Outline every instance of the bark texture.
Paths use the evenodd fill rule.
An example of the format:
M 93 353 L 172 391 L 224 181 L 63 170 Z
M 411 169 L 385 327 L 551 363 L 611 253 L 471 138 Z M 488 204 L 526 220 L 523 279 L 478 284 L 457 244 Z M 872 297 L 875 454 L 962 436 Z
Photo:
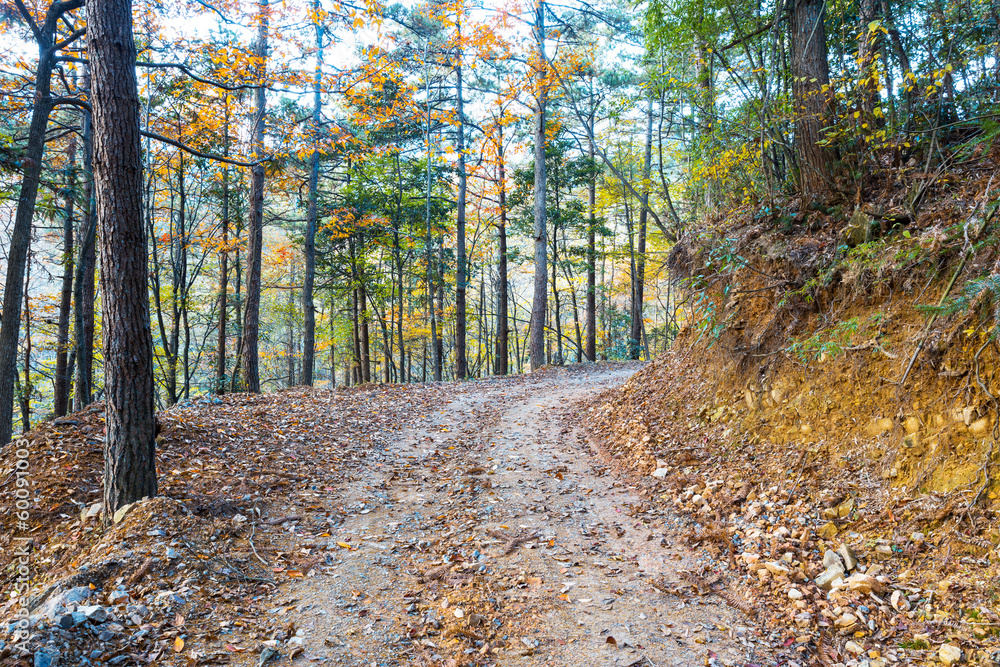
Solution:
M 829 149 L 820 145 L 828 97 L 822 88 L 829 85 L 829 68 L 825 26 L 825 0 L 793 0 L 791 26 L 793 93 L 795 108 L 795 146 L 799 161 L 800 185 L 805 193 L 818 194 L 829 190 L 833 155 Z
M 136 49 L 132 31 L 132 9 L 130 0 L 89 0 L 87 5 L 94 133 L 93 163 L 96 210 L 100 244 L 106 408 L 104 503 L 106 521 L 125 504 L 156 494 L 154 394 L 152 344 L 148 296 L 147 247 L 142 218 L 142 180 L 139 119 L 140 107 L 135 74 Z

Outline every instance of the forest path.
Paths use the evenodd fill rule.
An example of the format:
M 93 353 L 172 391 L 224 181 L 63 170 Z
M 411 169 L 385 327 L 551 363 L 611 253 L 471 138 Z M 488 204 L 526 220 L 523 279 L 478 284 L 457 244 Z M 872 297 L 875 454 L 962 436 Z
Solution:
M 654 581 L 677 582 L 681 570 L 700 570 L 699 555 L 665 537 L 671 519 L 629 514 L 644 503 L 635 486 L 607 471 L 577 425 L 580 402 L 625 381 L 636 367 L 596 365 L 524 379 L 474 381 L 455 385 L 449 401 L 397 435 L 383 451 L 369 452 L 366 480 L 347 483 L 336 500 L 317 505 L 343 521 L 328 531 L 325 560 L 304 577 L 282 587 L 265 613 L 279 615 L 291 638 L 268 664 L 315 664 L 381 667 L 392 665 L 535 665 L 584 666 L 744 665 L 753 662 L 754 633 L 745 618 L 714 596 L 683 598 L 666 595 L 652 586 Z

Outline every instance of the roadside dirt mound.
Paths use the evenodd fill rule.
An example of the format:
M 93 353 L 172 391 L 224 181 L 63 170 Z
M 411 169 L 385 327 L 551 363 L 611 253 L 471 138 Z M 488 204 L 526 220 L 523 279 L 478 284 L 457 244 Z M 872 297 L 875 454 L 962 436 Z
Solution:
M 998 413 L 1000 348 L 995 341 L 994 306 L 1000 302 L 1000 228 L 991 171 L 981 166 L 932 183 L 929 202 L 916 216 L 907 205 L 905 184 L 880 201 L 828 207 L 792 200 L 777 212 L 733 215 L 682 241 L 671 255 L 671 267 L 688 291 L 680 336 L 671 350 L 594 404 L 589 415 L 594 432 L 606 432 L 606 453 L 619 465 L 656 482 L 659 501 L 689 515 L 691 541 L 739 564 L 769 622 L 787 629 L 789 645 L 800 647 L 804 662 L 880 665 L 931 660 L 1000 663 L 996 546 L 1000 542 Z

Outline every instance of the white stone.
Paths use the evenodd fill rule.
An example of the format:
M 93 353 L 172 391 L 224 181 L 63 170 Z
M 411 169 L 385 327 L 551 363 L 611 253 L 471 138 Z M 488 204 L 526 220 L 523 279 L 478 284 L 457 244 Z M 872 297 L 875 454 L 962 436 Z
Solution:
M 961 648 L 953 644 L 944 644 L 939 648 L 938 655 L 939 658 L 944 665 L 949 666 L 958 663 L 962 661 L 963 655 Z

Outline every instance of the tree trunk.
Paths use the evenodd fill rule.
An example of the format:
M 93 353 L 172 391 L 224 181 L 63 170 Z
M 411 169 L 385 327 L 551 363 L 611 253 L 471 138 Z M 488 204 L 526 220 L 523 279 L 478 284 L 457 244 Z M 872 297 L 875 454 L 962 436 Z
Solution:
M 463 82 L 463 69 L 462 65 L 463 51 L 461 44 L 461 25 L 460 20 L 457 24 L 457 34 L 459 42 L 456 70 L 457 124 L 458 180 L 456 230 L 456 290 L 455 294 L 456 304 L 456 354 L 455 369 L 457 380 L 465 379 L 468 375 L 468 365 L 466 345 L 467 326 L 466 300 L 468 277 L 465 236 L 467 176 L 465 150 Z
M 544 48 L 545 33 L 544 24 L 545 5 L 544 0 L 537 0 L 535 14 L 536 66 L 538 70 L 536 77 L 536 90 L 537 106 L 535 114 L 533 131 L 534 147 L 534 231 L 534 276 L 530 339 L 530 367 L 533 372 L 544 364 L 545 354 L 545 340 L 547 261 L 546 234 L 547 230 L 546 211 L 546 165 L 545 161 L 547 92 L 546 87 L 546 62 Z
M 14 387 L 17 370 L 17 355 L 25 274 L 32 222 L 41 172 L 47 122 L 53 107 L 50 96 L 51 74 L 55 61 L 53 38 L 56 26 L 54 20 L 50 22 L 47 17 L 45 30 L 39 37 L 39 59 L 36 73 L 34 99 L 27 143 L 22 161 L 24 169 L 7 255 L 7 266 L 0 327 L 0 445 L 9 442 L 12 436 Z
M 642 178 L 643 178 L 642 207 L 639 216 L 639 227 L 637 237 L 637 251 L 634 264 L 635 272 L 633 279 L 633 297 L 631 307 L 630 358 L 637 361 L 643 336 L 643 315 L 645 264 L 645 255 L 647 228 L 647 219 L 651 165 L 652 139 L 652 102 L 650 98 L 647 109 L 647 121 Z
M 594 160 L 595 154 L 593 138 L 588 140 L 588 156 L 591 163 L 592 173 L 588 181 L 588 222 L 587 245 L 587 283 L 585 327 L 586 331 L 585 354 L 587 359 L 592 362 L 596 360 L 596 214 L 596 194 L 597 174 Z M 593 112 L 589 120 L 592 126 L 594 121 Z M 592 129 L 588 134 L 593 135 Z
M 313 84 L 313 100 L 314 104 L 312 121 L 313 143 L 313 151 L 310 157 L 309 187 L 306 229 L 304 244 L 304 279 L 302 297 L 304 315 L 303 352 L 301 379 L 301 385 L 312 386 L 315 354 L 315 315 L 314 292 L 315 266 L 315 238 L 317 223 L 318 178 L 319 174 L 319 146 L 322 103 L 321 104 L 323 53 L 323 26 L 320 20 L 320 12 L 321 6 L 319 0 L 314 0 L 313 5 L 315 26 L 317 56 Z
M 823 87 L 829 85 L 829 68 L 826 41 L 824 0 L 793 0 L 790 25 L 792 49 L 791 69 L 795 118 L 795 145 L 799 160 L 801 189 L 808 194 L 819 194 L 829 191 L 833 156 L 829 149 L 818 144 L 823 138 L 822 132 L 825 122 L 828 94 L 823 92 Z
M 249 258 L 242 338 L 242 384 L 245 392 L 260 393 L 259 363 L 258 354 L 261 287 L 261 275 L 263 232 L 263 193 L 265 172 L 263 163 L 258 163 L 252 168 L 248 218 Z M 256 73 L 255 104 L 252 138 L 252 159 L 262 161 L 264 154 L 265 97 L 264 79 L 268 52 L 268 0 L 258 0 L 259 18 L 259 29 L 255 47 L 255 54 L 259 60 Z
M 72 302 L 74 267 L 74 221 L 76 190 L 76 173 L 77 163 L 75 135 L 71 135 L 67 149 L 68 157 L 67 195 L 63 225 L 63 250 L 62 263 L 64 268 L 61 289 L 57 336 L 57 347 L 53 407 L 54 414 L 59 417 L 68 413 L 70 386 L 70 375 L 68 360 L 70 343 L 69 339 Z
M 100 243 L 106 410 L 104 490 L 104 517 L 107 524 L 122 505 L 156 494 L 154 390 L 152 340 L 149 317 L 147 247 L 142 218 L 142 170 L 139 123 L 140 106 L 135 75 L 136 49 L 132 31 L 132 9 L 130 0 L 88 0 L 87 13 L 94 130 L 94 184 Z
M 219 312 L 219 319 L 217 337 L 216 364 L 216 382 L 215 391 L 220 394 L 224 393 L 226 389 L 226 360 L 228 301 L 228 270 L 229 218 L 229 167 L 224 165 L 222 185 L 221 219 L 222 245 L 220 256 L 218 304 Z M 223 129 L 224 155 L 228 156 L 229 150 L 229 103 L 227 98 L 224 104 L 224 122 Z
M 500 132 L 498 157 L 499 161 L 499 192 L 500 222 L 498 228 L 498 241 L 499 245 L 498 270 L 497 323 L 497 333 L 495 349 L 494 374 L 499 375 L 505 375 L 509 374 L 508 361 L 509 334 L 508 315 L 508 300 L 507 224 L 506 177 L 503 153 L 502 126 Z
M 74 409 L 79 411 L 91 403 L 93 392 L 93 369 L 96 243 L 96 232 L 97 224 L 94 209 L 94 191 L 92 159 L 93 153 L 93 120 L 90 111 L 84 111 L 82 140 L 84 154 L 83 158 L 85 179 L 83 191 L 83 218 L 74 281 L 74 320 L 76 356 L 76 379 L 74 385 Z M 83 90 L 91 91 L 89 69 L 85 69 L 83 77 Z
M 22 421 L 22 432 L 27 433 L 31 428 L 31 408 L 30 404 L 32 389 L 31 370 L 31 356 L 32 350 L 31 329 L 30 292 L 30 263 L 31 259 L 29 254 L 25 269 L 25 279 L 23 303 L 24 307 L 23 317 L 25 329 L 23 365 L 23 383 L 20 393 L 20 402 Z

